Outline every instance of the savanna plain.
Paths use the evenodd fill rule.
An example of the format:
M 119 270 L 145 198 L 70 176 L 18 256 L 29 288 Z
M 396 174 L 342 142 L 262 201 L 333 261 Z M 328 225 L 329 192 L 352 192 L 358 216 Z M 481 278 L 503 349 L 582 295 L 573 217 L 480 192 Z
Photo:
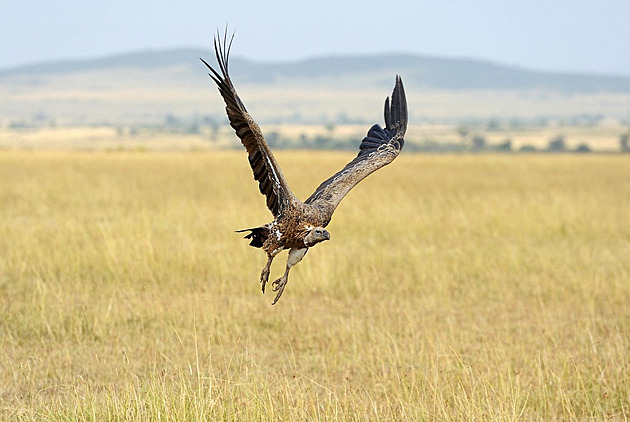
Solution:
M 0 151 L 0 420 L 45 421 L 349 420 L 583 421 L 630 420 L 630 156 L 618 154 L 421 155 L 405 154 L 357 186 L 340 205 L 329 227 L 332 239 L 313 248 L 293 271 L 279 304 L 270 306 L 274 294 L 262 295 L 258 279 L 266 258 L 233 231 L 271 221 L 243 151 L 187 152 Z M 277 156 L 296 195 L 305 199 L 321 181 L 343 166 L 354 154 L 338 152 L 281 151 Z M 271 276 L 281 275 L 286 254 L 277 258 Z

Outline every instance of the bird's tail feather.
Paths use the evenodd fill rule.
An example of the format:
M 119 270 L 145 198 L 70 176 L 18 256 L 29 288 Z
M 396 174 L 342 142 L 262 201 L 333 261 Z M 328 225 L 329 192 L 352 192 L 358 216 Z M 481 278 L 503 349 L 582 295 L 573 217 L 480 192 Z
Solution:
M 250 231 L 251 232 L 244 237 L 246 239 L 251 239 L 250 246 L 258 248 L 261 248 L 268 236 L 268 229 L 264 226 L 259 227 L 240 230 L 235 231 L 239 233 Z

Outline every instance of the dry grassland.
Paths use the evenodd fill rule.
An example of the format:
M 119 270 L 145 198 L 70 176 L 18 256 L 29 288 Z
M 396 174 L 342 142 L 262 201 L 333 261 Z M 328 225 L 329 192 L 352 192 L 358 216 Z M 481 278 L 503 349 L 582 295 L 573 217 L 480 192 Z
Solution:
M 534 421 L 629 420 L 630 407 L 630 156 L 402 155 L 395 163 L 367 179 L 345 198 L 329 227 L 333 240 L 313 248 L 293 272 L 281 302 L 271 307 L 272 295 L 261 295 L 257 279 L 266 257 L 251 247 L 233 230 L 267 222 L 270 218 L 242 152 L 186 153 L 2 152 L 0 163 L 0 419 L 21 421 L 290 420 L 399 420 Z M 277 155 L 297 195 L 303 198 L 352 156 L 344 153 L 283 152 Z M 277 262 L 271 277 L 282 271 L 284 255 Z

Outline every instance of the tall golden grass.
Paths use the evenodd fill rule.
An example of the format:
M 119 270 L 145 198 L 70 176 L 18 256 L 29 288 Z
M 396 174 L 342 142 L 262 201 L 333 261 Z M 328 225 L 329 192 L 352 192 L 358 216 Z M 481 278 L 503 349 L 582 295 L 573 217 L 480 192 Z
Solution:
M 271 221 L 242 152 L 198 153 L 146 153 L 1 152 L 0 161 L 0 420 L 118 420 L 141 421 L 168 420 L 503 420 L 507 421 L 628 420 L 630 407 L 630 156 L 492 156 L 405 156 L 361 183 L 341 204 L 329 228 L 333 239 L 312 249 L 293 271 L 282 300 L 272 308 L 272 296 L 260 294 L 258 277 L 266 256 L 248 245 L 234 230 Z M 277 155 L 296 194 L 303 198 L 352 156 L 344 153 L 282 152 Z M 277 259 L 271 277 L 283 271 L 283 255 Z

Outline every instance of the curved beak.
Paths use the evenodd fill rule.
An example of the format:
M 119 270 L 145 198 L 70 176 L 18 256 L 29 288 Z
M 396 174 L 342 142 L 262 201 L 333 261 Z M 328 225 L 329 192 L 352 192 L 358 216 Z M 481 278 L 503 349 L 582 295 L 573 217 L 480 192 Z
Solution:
M 330 240 L 330 233 L 328 231 L 324 231 L 324 233 L 323 233 L 325 237 L 326 240 Z

